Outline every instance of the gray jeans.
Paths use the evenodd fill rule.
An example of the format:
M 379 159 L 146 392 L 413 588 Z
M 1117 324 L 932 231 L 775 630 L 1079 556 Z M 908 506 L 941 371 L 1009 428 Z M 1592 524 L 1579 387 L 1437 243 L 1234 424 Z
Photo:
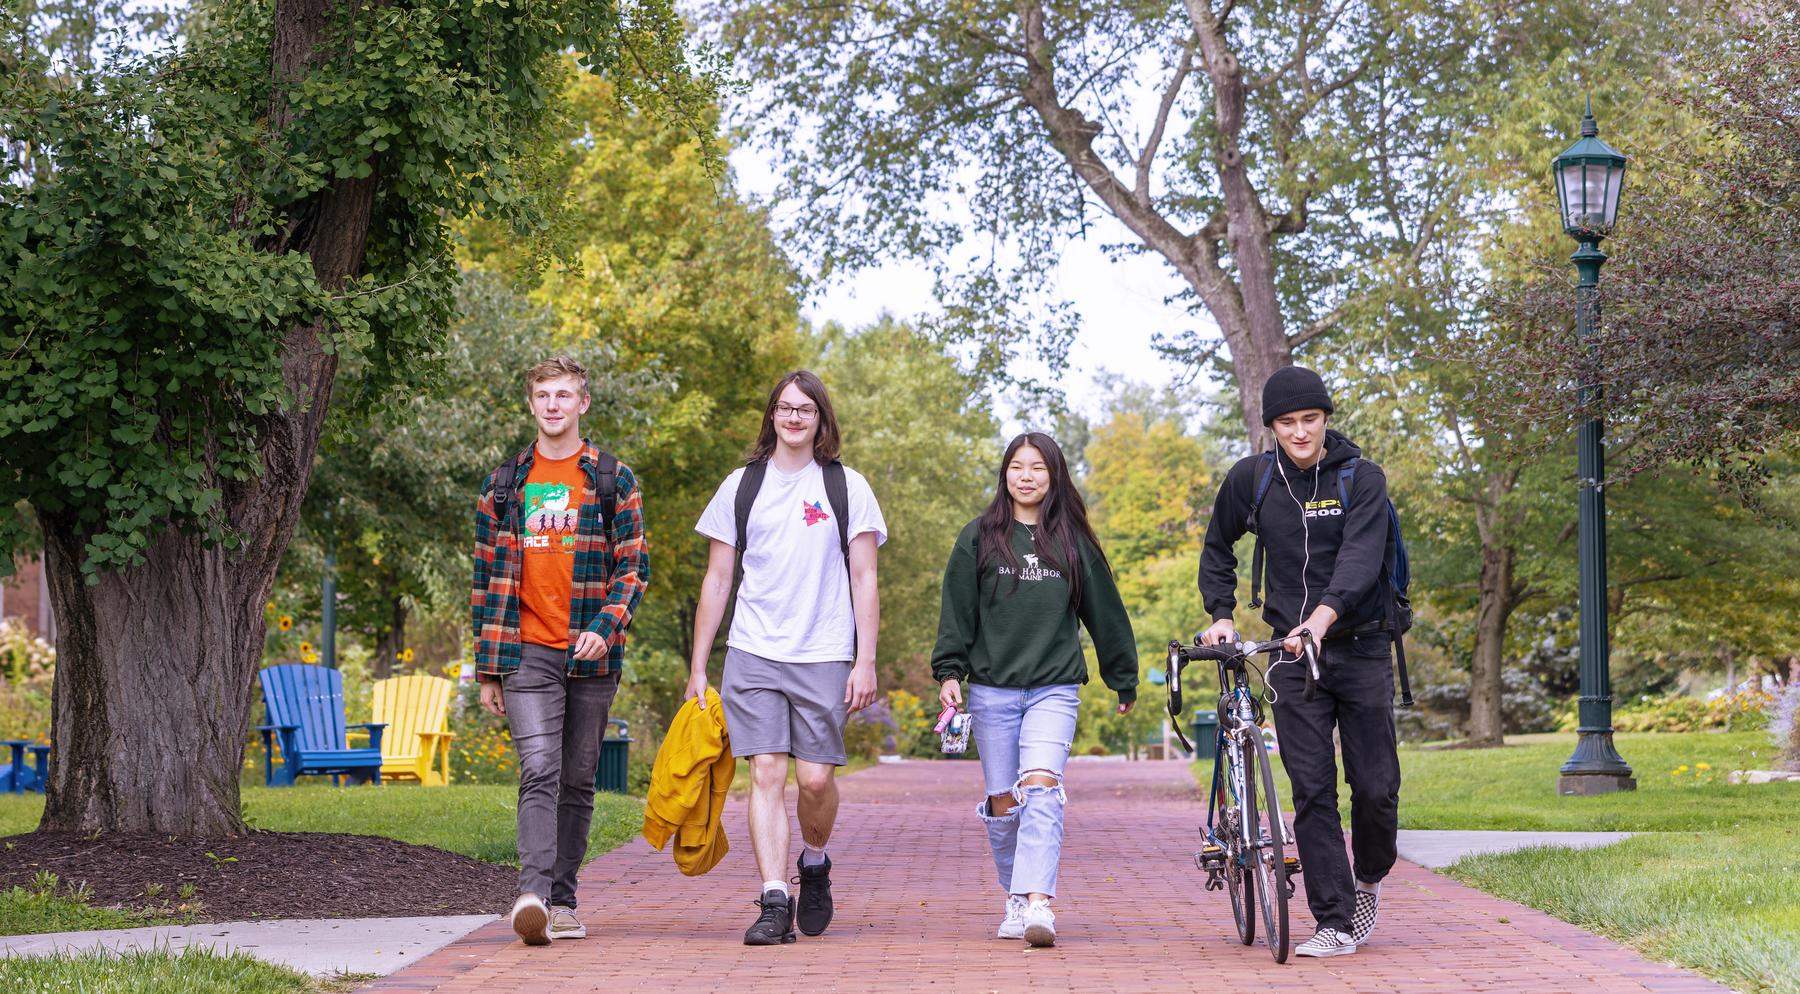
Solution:
M 504 680 L 504 703 L 512 739 L 518 753 L 520 781 L 517 815 L 517 845 L 521 865 L 519 891 L 547 898 L 553 906 L 576 907 L 576 877 L 587 849 L 600 744 L 621 674 L 616 671 L 600 677 L 574 678 L 567 675 L 567 652 L 527 643 L 523 648 L 520 668 Z

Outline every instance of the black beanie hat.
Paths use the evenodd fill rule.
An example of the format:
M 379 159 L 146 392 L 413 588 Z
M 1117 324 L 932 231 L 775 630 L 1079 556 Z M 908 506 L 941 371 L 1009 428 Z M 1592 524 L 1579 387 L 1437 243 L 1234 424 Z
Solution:
M 1299 410 L 1320 409 L 1328 414 L 1333 412 L 1334 408 L 1322 379 L 1314 372 L 1303 367 L 1289 366 L 1278 370 L 1264 383 L 1262 394 L 1262 411 L 1265 427 L 1269 427 L 1276 418 Z

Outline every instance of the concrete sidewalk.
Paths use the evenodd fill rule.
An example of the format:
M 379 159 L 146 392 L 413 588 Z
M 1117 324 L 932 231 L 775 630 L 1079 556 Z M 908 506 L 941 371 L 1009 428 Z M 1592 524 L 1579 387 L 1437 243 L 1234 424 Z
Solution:
M 209 948 L 222 953 L 236 951 L 317 976 L 341 974 L 386 975 L 416 961 L 496 919 L 494 915 L 469 916 L 350 919 L 301 919 L 58 933 L 0 937 L 0 956 L 42 955 L 60 952 L 156 950 L 160 949 Z
M 1398 831 L 1398 851 L 1401 858 L 1432 869 L 1447 867 L 1468 855 L 1505 852 L 1539 846 L 1571 848 L 1590 848 L 1613 844 L 1638 833 L 1628 832 L 1425 830 L 1403 830 Z

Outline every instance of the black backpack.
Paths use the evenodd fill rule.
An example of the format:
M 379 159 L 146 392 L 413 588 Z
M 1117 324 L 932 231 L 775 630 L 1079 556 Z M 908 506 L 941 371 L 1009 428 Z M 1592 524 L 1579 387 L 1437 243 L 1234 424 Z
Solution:
M 1408 594 L 1410 579 L 1410 565 L 1397 511 L 1391 499 L 1387 501 L 1388 535 L 1381 571 L 1378 580 L 1386 594 L 1383 629 L 1389 632 L 1393 641 L 1402 707 L 1414 706 L 1407 669 L 1403 635 L 1412 625 L 1413 615 Z M 1271 451 L 1262 454 L 1262 464 L 1247 520 L 1250 528 L 1256 535 L 1252 558 L 1250 608 L 1263 607 L 1261 595 L 1264 566 L 1264 547 L 1258 520 L 1261 505 L 1271 486 L 1276 467 L 1276 453 Z M 1353 457 L 1340 466 L 1336 474 L 1341 507 L 1348 514 L 1354 474 L 1359 458 Z
M 731 603 L 735 606 L 737 590 L 743 578 L 743 558 L 747 543 L 748 522 L 754 502 L 763 484 L 768 466 L 766 458 L 747 462 L 735 496 L 734 511 L 736 534 L 736 554 Z M 845 468 L 839 460 L 833 460 L 821 466 L 828 501 L 834 515 L 847 575 L 849 571 L 848 494 Z
M 529 446 L 495 468 L 493 490 L 495 520 L 502 527 L 507 526 L 507 515 L 519 481 L 519 470 L 531 455 L 533 446 Z M 607 451 L 601 450 L 593 481 L 597 496 L 600 501 L 603 537 L 610 541 L 610 527 L 616 511 L 617 471 L 618 463 L 616 457 Z

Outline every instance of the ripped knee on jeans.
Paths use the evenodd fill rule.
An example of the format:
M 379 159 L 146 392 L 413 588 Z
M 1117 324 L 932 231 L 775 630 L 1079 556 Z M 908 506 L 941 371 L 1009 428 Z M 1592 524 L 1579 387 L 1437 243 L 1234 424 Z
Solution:
M 977 805 L 977 815 L 983 822 L 996 823 L 1014 821 L 1018 818 L 1017 804 L 1010 792 L 986 797 Z
M 1061 775 L 1054 771 L 1043 769 L 1035 769 L 1023 771 L 1011 791 L 1011 797 L 1016 805 L 1023 805 L 1032 797 L 1055 795 L 1059 803 L 1067 804 L 1067 796 Z

